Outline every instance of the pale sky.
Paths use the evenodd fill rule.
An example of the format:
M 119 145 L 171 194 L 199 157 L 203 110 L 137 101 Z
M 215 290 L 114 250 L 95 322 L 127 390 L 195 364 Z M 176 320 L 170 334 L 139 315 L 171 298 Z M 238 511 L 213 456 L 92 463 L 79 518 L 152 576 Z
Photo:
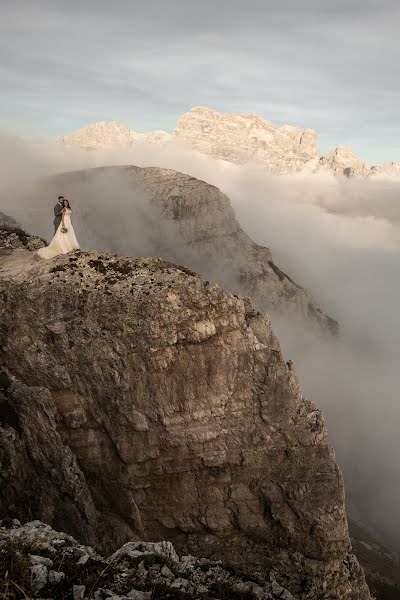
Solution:
M 0 127 L 32 137 L 52 138 L 99 120 L 118 120 L 138 131 L 157 129 L 172 130 L 178 116 L 196 105 L 206 105 L 223 112 L 256 113 L 278 124 L 289 123 L 318 130 L 322 153 L 335 145 L 349 145 L 364 159 L 372 163 L 400 159 L 400 82 L 398 74 L 400 55 L 400 1 L 389 0 L 215 0 L 0 0 Z

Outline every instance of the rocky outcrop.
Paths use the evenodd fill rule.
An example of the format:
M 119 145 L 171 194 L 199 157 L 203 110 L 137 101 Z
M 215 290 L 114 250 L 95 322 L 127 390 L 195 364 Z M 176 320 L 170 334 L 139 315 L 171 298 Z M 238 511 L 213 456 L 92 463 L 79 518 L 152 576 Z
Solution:
M 343 175 L 348 177 L 357 176 L 366 176 L 370 174 L 371 168 L 364 162 L 355 155 L 351 148 L 344 146 L 335 148 L 322 157 L 319 162 L 319 167 L 322 167 L 332 172 L 336 175 Z
M 80 545 L 70 536 L 55 531 L 37 520 L 22 526 L 15 520 L 4 520 L 0 525 L 0 591 L 4 598 L 14 597 L 15 585 L 29 597 L 62 598 L 109 600 L 146 600 L 166 598 L 183 599 L 220 599 L 231 598 L 247 600 L 295 600 L 292 594 L 277 583 L 272 571 L 269 575 L 254 573 L 250 576 L 233 572 L 218 562 L 191 556 L 178 556 L 170 542 L 151 543 L 147 542 L 127 543 L 108 558 L 103 558 L 90 547 Z
M 30 387 L 40 386 L 49 405 L 52 397 L 61 449 L 69 447 L 86 482 L 98 515 L 102 545 L 115 547 L 130 539 L 171 540 L 180 552 L 218 559 L 242 569 L 261 571 L 300 600 L 331 598 L 358 600 L 370 598 L 363 574 L 351 551 L 345 513 L 343 484 L 319 409 L 302 395 L 291 363 L 285 363 L 268 319 L 252 309 L 250 303 L 207 284 L 192 272 L 159 259 L 137 259 L 78 252 L 46 263 L 17 260 L 14 272 L 11 257 L 29 250 L 9 251 L 7 271 L 0 269 L 0 368 Z M 11 396 L 6 398 L 19 423 L 22 405 Z M 17 424 L 6 423 L 7 436 Z
M 289 125 L 277 126 L 257 115 L 237 115 L 226 113 L 221 113 L 206 107 L 196 107 L 178 119 L 174 134 L 179 139 L 188 142 L 190 146 L 203 153 L 218 158 L 241 164 L 254 161 L 266 167 L 269 171 L 280 174 L 296 172 L 302 170 L 308 161 L 312 160 L 319 156 L 316 132 L 310 129 L 302 129 Z
M 133 208 L 136 196 L 143 193 L 155 211 L 146 226 L 148 233 L 145 240 L 151 239 L 151 253 L 188 266 L 211 281 L 217 281 L 232 292 L 249 297 L 258 309 L 268 312 L 279 312 L 296 317 L 301 317 L 323 329 L 332 332 L 338 332 L 338 323 L 324 313 L 308 292 L 294 281 L 275 264 L 270 250 L 255 243 L 243 230 L 236 219 L 228 197 L 216 187 L 188 175 L 167 169 L 128 166 L 101 168 L 63 174 L 51 180 L 40 191 L 40 197 L 55 195 L 59 189 L 64 189 L 66 194 L 83 199 L 93 194 L 92 190 L 103 188 L 116 190 L 112 207 L 118 206 L 118 188 L 123 190 L 123 205 L 120 209 L 126 223 L 132 222 L 132 230 L 136 229 L 137 225 L 127 206 L 127 199 L 131 193 Z M 136 244 L 134 252 L 129 245 L 129 230 L 124 237 L 122 246 L 118 246 L 118 235 L 114 234 L 122 227 L 117 223 L 109 226 L 112 215 L 109 209 L 106 217 L 100 222 L 93 218 L 91 211 L 85 225 L 93 237 L 97 236 L 102 248 L 116 252 L 149 254 L 149 246 L 137 246 L 137 236 L 133 236 L 132 245 Z M 107 246 L 107 230 L 112 230 L 112 238 Z M 84 202 L 80 211 L 85 212 Z

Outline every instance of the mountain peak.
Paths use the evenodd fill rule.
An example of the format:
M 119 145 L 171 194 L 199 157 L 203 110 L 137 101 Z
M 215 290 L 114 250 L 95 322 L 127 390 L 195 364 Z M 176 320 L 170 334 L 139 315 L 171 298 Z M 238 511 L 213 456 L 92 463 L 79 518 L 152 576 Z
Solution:
M 89 125 L 79 129 L 66 136 L 58 138 L 58 142 L 65 145 L 76 145 L 85 148 L 91 148 L 93 149 L 126 145 L 130 144 L 135 137 L 135 133 L 129 129 L 127 125 L 123 123 L 115 121 L 101 121 Z

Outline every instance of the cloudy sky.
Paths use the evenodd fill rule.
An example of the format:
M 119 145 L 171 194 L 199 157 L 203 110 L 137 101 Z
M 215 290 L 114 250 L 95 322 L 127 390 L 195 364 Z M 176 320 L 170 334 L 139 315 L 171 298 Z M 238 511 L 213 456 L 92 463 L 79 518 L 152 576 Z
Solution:
M 224 112 L 257 113 L 279 124 L 288 123 L 317 129 L 322 151 L 339 144 L 349 145 L 363 158 L 372 162 L 400 159 L 400 81 L 398 75 L 400 52 L 400 3 L 396 0 L 279 0 L 97 0 L 0 0 L 1 11 L 0 24 L 0 127 L 30 136 L 51 138 L 99 120 L 119 120 L 138 131 L 153 129 L 172 130 L 178 116 L 196 105 L 207 105 Z

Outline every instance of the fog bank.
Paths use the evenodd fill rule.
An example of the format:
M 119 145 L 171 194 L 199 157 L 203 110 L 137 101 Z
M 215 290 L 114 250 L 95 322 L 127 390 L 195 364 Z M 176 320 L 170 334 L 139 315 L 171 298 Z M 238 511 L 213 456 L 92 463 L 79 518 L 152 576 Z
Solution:
M 2 136 L 0 140 L 0 149 L 4 159 L 0 167 L 2 186 L 0 193 L 0 210 L 13 216 L 29 230 L 49 238 L 52 233 L 52 210 L 56 198 L 44 194 L 43 177 L 62 172 L 110 164 L 129 164 L 175 168 L 216 185 L 229 196 L 242 227 L 259 243 L 270 247 L 276 263 L 301 285 L 307 288 L 328 314 L 340 321 L 343 330 L 340 339 L 323 339 L 272 314 L 273 324 L 288 358 L 294 359 L 304 390 L 322 409 L 342 467 L 354 514 L 383 534 L 387 540 L 400 547 L 400 516 L 397 509 L 400 498 L 400 470 L 397 425 L 400 421 L 398 366 L 400 362 L 400 324 L 398 302 L 400 287 L 400 182 L 383 178 L 372 180 L 336 180 L 330 175 L 298 175 L 275 177 L 253 165 L 239 167 L 196 154 L 177 142 L 164 148 L 144 143 L 126 151 L 86 152 L 54 145 L 37 145 Z M 69 197 L 74 210 L 74 224 L 82 247 L 131 254 L 151 255 L 160 244 L 157 212 L 150 207 L 144 193 L 128 185 L 125 178 L 102 179 L 100 175 L 98 183 L 89 188 L 82 178 L 58 192 Z

